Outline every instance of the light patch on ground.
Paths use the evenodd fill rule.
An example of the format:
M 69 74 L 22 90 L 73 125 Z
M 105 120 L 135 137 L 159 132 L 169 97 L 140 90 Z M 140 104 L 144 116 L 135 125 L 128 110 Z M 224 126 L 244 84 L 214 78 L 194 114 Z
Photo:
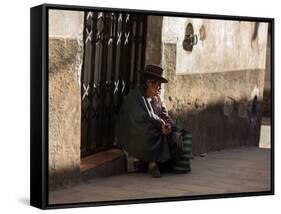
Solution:
M 270 143 L 271 145 L 271 127 L 268 125 L 262 125 L 261 128 L 260 138 L 259 147 L 262 148 L 271 148 Z

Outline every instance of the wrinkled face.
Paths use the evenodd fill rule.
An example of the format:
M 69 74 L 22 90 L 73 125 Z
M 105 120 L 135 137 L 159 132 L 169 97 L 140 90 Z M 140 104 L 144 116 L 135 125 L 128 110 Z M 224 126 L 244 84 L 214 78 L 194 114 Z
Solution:
M 147 86 L 146 92 L 147 96 L 148 97 L 152 97 L 156 95 L 159 95 L 161 88 L 161 82 L 159 81 L 151 80 L 147 80 L 146 84 Z

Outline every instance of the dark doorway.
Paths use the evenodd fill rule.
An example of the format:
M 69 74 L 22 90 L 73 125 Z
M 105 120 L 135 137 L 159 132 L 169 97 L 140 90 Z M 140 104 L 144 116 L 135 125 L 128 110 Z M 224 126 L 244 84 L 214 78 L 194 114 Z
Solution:
M 116 13 L 89 11 L 85 12 L 84 25 L 84 51 L 81 80 L 81 156 L 84 157 L 114 147 L 114 125 L 115 117 L 119 110 L 120 105 L 122 101 L 122 97 L 138 84 L 139 80 L 139 71 L 144 68 L 145 56 L 145 48 L 147 19 L 146 15 L 126 13 Z

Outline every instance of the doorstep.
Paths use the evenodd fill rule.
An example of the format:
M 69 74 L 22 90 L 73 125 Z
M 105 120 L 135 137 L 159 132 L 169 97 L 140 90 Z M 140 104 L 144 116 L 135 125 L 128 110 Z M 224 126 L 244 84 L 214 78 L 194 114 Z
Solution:
M 126 171 L 126 156 L 124 152 L 122 150 L 118 149 L 111 149 L 106 151 L 100 152 L 95 154 L 81 159 L 80 172 L 80 180 L 88 180 L 93 178 L 110 176 L 122 173 Z

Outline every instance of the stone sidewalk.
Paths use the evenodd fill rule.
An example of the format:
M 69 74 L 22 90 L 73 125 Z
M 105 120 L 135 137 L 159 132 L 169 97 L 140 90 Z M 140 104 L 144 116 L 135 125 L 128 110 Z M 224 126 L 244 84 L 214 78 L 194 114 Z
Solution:
M 268 148 L 248 147 L 243 147 L 219 151 L 210 153 L 203 157 L 196 156 L 192 161 L 192 169 L 191 173 L 185 174 L 175 174 L 171 173 L 163 174 L 161 178 L 153 178 L 145 173 L 126 173 L 114 176 L 101 178 L 92 179 L 77 186 L 49 193 L 49 204 L 84 202 L 90 202 L 133 199 L 154 198 L 182 196 L 186 196 L 227 193 L 247 192 L 266 191 L 270 191 L 270 154 L 271 150 L 266 146 L 262 146 Z

